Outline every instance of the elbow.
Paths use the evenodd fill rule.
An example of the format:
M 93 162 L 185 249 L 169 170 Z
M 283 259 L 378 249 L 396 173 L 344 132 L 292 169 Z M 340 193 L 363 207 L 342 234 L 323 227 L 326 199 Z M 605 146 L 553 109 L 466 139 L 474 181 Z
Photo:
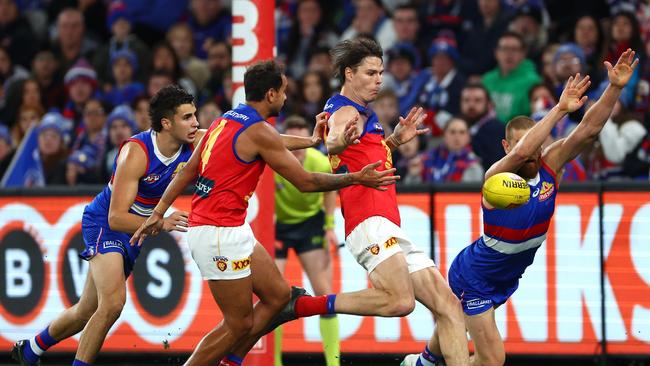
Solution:
M 533 153 L 532 151 L 529 152 L 522 149 L 519 149 L 515 148 L 511 153 L 513 157 L 515 160 L 516 164 L 522 164 L 532 157 Z
M 109 212 L 108 219 L 109 228 L 112 230 L 119 231 L 118 225 L 119 227 L 118 219 L 118 215 L 114 213 Z

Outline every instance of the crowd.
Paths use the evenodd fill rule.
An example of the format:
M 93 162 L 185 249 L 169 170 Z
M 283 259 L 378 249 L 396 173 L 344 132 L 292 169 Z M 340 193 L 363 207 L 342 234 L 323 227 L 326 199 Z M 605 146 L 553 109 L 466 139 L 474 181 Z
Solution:
M 278 129 L 287 117 L 298 114 L 311 122 L 339 86 L 332 76 L 329 50 L 340 40 L 360 36 L 374 37 L 384 49 L 384 86 L 372 106 L 387 134 L 412 106 L 425 107 L 430 134 L 399 147 L 392 157 L 404 184 L 435 182 L 481 182 L 484 170 L 503 156 L 502 140 L 506 121 L 515 116 L 524 114 L 538 121 L 555 103 L 568 77 L 578 72 L 591 75 L 590 101 L 597 100 L 607 80 L 603 60 L 614 62 L 628 46 L 636 51 L 641 63 L 602 132 L 585 153 L 571 163 L 564 174 L 564 181 L 650 178 L 650 57 L 650 2 L 639 0 L 437 0 L 276 0 L 276 34 L 278 58 L 286 67 L 289 83 L 287 104 L 278 120 Z M 195 96 L 201 128 L 207 128 L 214 118 L 232 107 L 231 52 L 232 18 L 227 0 L 57 0 L 0 0 L 0 175 L 4 175 L 22 142 L 32 136 L 42 175 L 39 179 L 25 179 L 24 185 L 59 184 L 100 184 L 108 181 L 119 146 L 131 135 L 150 127 L 148 112 L 149 97 L 166 84 L 177 83 Z M 588 105 L 559 122 L 547 144 L 570 134 L 585 113 Z

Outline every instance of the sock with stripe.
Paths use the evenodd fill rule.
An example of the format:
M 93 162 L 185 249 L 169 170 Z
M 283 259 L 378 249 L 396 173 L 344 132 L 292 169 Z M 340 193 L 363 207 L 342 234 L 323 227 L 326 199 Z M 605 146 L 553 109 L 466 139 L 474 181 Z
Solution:
M 340 349 L 339 326 L 338 316 L 334 315 L 325 315 L 320 317 L 320 330 L 326 363 L 327 366 L 340 366 Z
M 335 293 L 330 295 L 316 296 L 304 296 L 297 299 L 295 305 L 295 313 L 299 318 L 317 315 L 321 315 L 334 314 L 335 312 L 334 306 L 336 297 Z
M 282 346 L 283 330 L 282 326 L 278 326 L 274 331 L 274 337 L 275 335 L 274 342 L 274 366 L 283 366 L 282 359 Z
M 31 363 L 36 364 L 45 351 L 59 342 L 50 336 L 49 331 L 49 326 L 28 341 L 28 345 L 23 350 L 23 355 L 25 359 Z
M 232 353 L 228 355 L 223 359 L 222 359 L 219 365 L 220 366 L 241 366 L 243 361 L 243 359 L 238 357 Z
M 433 354 L 430 350 L 427 345 L 424 350 L 419 356 L 417 363 L 416 361 L 416 366 L 435 366 L 437 359 L 441 357 Z
M 72 364 L 72 366 L 91 366 L 91 364 L 81 361 L 77 359 L 75 359 Z

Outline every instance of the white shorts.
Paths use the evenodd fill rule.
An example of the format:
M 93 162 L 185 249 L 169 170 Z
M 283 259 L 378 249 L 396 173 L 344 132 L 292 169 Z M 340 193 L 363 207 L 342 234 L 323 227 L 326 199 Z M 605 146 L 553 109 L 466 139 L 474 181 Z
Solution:
M 361 265 L 370 273 L 382 262 L 397 253 L 403 252 L 408 266 L 409 274 L 422 269 L 435 266 L 433 260 L 414 245 L 403 230 L 398 226 L 386 218 L 379 216 L 373 216 L 363 221 L 350 233 L 346 239 L 346 246 L 357 261 Z
M 203 278 L 207 280 L 232 280 L 248 277 L 251 273 L 251 257 L 256 241 L 248 222 L 243 225 L 238 227 L 197 226 L 188 228 L 188 244 L 193 258 Z

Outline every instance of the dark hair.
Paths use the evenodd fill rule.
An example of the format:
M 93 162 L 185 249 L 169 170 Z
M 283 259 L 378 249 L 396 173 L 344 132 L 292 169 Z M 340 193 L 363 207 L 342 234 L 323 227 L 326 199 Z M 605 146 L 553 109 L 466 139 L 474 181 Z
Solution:
M 619 17 L 624 17 L 630 22 L 631 26 L 631 33 L 629 43 L 629 47 L 634 50 L 636 50 L 637 54 L 643 54 L 644 46 L 641 36 L 641 33 L 639 21 L 634 13 L 627 11 L 619 11 L 612 16 L 611 19 L 609 31 L 610 45 L 610 51 L 614 51 L 613 42 L 615 42 L 612 38 L 613 27 L 614 25 L 614 20 Z M 613 63 L 617 60 L 615 60 L 611 63 Z
M 514 38 L 518 40 L 523 51 L 526 51 L 526 44 L 524 38 L 518 33 L 511 31 L 506 31 L 501 34 L 498 39 L 500 40 L 504 38 Z
M 354 72 L 362 62 L 365 57 L 377 57 L 381 59 L 383 56 L 383 51 L 380 45 L 373 39 L 365 37 L 360 37 L 350 40 L 345 40 L 336 45 L 331 51 L 332 61 L 334 71 L 334 75 L 343 85 L 345 81 L 345 69 L 350 67 Z
M 172 84 L 164 87 L 157 92 L 152 98 L 150 102 L 150 107 L 149 114 L 151 121 L 153 130 L 159 133 L 162 129 L 162 119 L 166 118 L 171 120 L 176 112 L 177 107 L 184 104 L 189 104 L 194 102 L 194 97 L 185 90 L 176 84 Z
M 174 65 L 173 66 L 173 70 L 164 70 L 171 74 L 172 80 L 175 82 L 182 77 L 183 71 L 182 71 L 178 57 L 170 43 L 166 41 L 163 41 L 154 46 L 150 54 L 153 56 L 161 49 L 166 49 L 170 54 L 173 60 Z M 151 64 L 151 68 L 156 72 L 155 67 L 153 57 L 152 57 Z
M 271 89 L 278 90 L 281 88 L 283 71 L 281 65 L 272 60 L 258 62 L 249 67 L 244 74 L 244 84 L 246 101 L 262 101 L 267 92 Z
M 419 16 L 417 7 L 414 3 L 408 2 L 410 3 L 405 3 L 397 6 L 393 11 L 393 15 L 398 11 L 406 10 L 408 11 L 409 10 L 415 12 L 417 18 Z
M 470 89 L 478 89 L 482 91 L 485 95 L 488 103 L 492 102 L 490 94 L 486 87 L 481 83 L 477 82 L 467 83 L 461 90 L 461 96 L 463 91 Z
M 283 123 L 283 127 L 285 131 L 289 129 L 305 129 L 309 130 L 311 128 L 310 127 L 306 120 L 302 116 L 296 115 L 292 115 L 288 117 L 287 117 Z

